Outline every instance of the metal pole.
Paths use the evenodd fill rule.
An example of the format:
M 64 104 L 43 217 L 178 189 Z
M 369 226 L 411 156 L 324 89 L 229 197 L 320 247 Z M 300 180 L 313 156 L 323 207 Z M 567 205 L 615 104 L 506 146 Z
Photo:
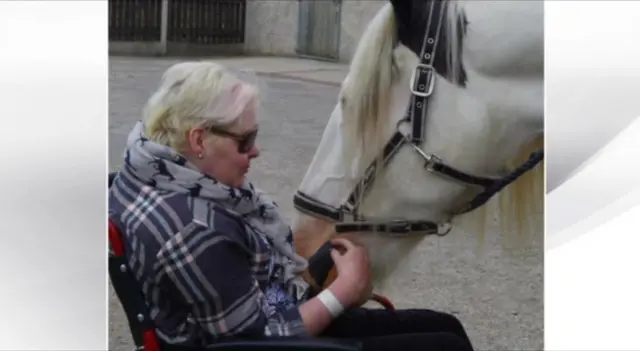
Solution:
M 161 33 L 160 37 L 161 55 L 165 55 L 167 51 L 167 43 L 168 21 L 168 0 L 162 0 L 161 7 Z

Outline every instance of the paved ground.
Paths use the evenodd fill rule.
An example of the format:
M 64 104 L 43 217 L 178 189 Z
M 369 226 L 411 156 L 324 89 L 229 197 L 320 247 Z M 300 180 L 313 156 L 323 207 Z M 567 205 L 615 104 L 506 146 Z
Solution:
M 499 234 L 489 233 L 483 250 L 479 250 L 470 235 L 452 232 L 449 236 L 426 241 L 409 259 L 409 266 L 391 280 L 383 292 L 400 308 L 424 307 L 453 312 L 463 321 L 477 349 L 482 350 L 543 350 L 543 253 L 541 240 L 524 252 L 510 253 L 501 249 L 496 242 Z M 345 66 L 321 62 L 271 58 L 244 58 L 235 60 L 225 59 L 224 63 L 235 68 L 247 67 L 266 74 L 260 81 L 267 93 L 259 141 L 263 155 L 254 164 L 251 176 L 278 201 L 288 216 L 292 208 L 291 196 L 299 183 L 319 141 L 325 124 L 334 105 L 338 88 L 333 85 L 344 77 Z M 162 72 L 176 60 L 164 59 L 113 58 L 110 64 L 110 95 L 109 154 L 110 170 L 119 168 L 125 139 L 130 127 L 139 116 L 141 107 L 152 92 Z M 110 350 L 131 350 L 132 346 L 125 318 L 112 290 L 110 296 Z M 296 79 L 284 79 L 288 76 Z

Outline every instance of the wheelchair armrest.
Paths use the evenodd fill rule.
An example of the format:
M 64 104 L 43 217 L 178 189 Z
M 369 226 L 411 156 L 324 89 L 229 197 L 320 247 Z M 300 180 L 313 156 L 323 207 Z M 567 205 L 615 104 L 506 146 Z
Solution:
M 263 338 L 265 339 L 233 340 L 226 340 L 217 344 L 211 345 L 204 349 L 185 346 L 178 346 L 162 344 L 159 350 L 166 351 L 263 351 L 358 351 L 363 350 L 359 342 L 351 340 L 343 340 L 328 338 Z
M 358 342 L 353 341 L 322 338 L 296 339 L 276 338 L 274 339 L 249 340 L 225 342 L 206 349 L 208 350 L 225 351 L 263 351 L 277 351 L 291 351 L 295 350 L 306 351 L 358 351 L 362 349 Z

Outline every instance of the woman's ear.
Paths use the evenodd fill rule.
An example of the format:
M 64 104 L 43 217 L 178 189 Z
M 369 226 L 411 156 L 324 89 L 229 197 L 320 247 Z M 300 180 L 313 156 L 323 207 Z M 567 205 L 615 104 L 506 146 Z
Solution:
M 195 127 L 190 129 L 187 133 L 187 146 L 190 154 L 197 155 L 204 151 L 204 135 L 205 137 L 204 130 L 200 127 Z

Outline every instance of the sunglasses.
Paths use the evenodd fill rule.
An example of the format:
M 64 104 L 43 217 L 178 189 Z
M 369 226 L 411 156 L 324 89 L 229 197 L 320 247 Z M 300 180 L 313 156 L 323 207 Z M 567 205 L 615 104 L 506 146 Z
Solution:
M 238 146 L 238 152 L 242 154 L 247 153 L 254 147 L 258 131 L 257 128 L 253 130 L 243 134 L 238 134 L 214 127 L 210 127 L 206 129 L 213 134 L 233 139 L 237 142 Z

